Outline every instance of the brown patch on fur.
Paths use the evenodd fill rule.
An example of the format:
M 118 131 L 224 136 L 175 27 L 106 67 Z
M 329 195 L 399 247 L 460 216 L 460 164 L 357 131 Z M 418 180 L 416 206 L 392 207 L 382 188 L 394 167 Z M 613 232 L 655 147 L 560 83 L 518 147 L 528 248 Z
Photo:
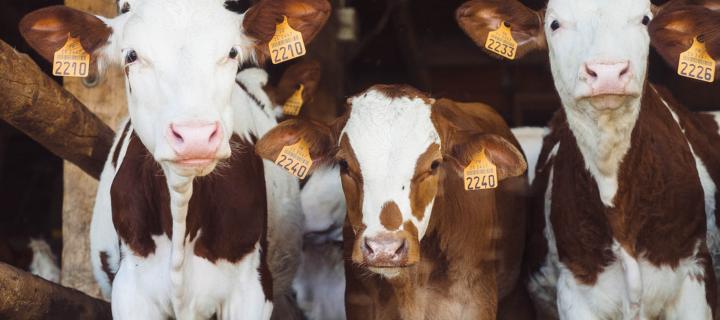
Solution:
M 380 220 L 382 225 L 389 231 L 393 231 L 397 230 L 400 226 L 402 222 L 402 215 L 399 208 L 396 203 L 391 201 L 384 204 L 381 210 L 380 215 Z
M 122 146 L 124 142 L 127 137 L 127 134 L 130 127 L 130 122 L 128 121 L 123 130 L 116 146 L 112 156 L 112 163 L 113 167 L 117 168 L 117 163 Z
M 109 265 L 108 259 L 109 257 L 106 251 L 101 251 L 99 255 L 101 264 L 101 268 L 104 273 L 106 274 L 108 278 L 110 283 L 113 283 L 116 274 L 112 271 Z
M 418 220 L 422 220 L 424 216 L 426 208 L 435 197 L 438 190 L 438 172 L 439 168 L 432 169 L 433 162 L 442 160 L 442 155 L 440 151 L 440 145 L 433 143 L 421 154 L 416 163 L 415 172 L 410 187 L 410 202 L 412 213 Z
M 347 136 L 343 136 L 340 142 L 340 148 L 337 154 L 338 159 L 344 159 L 348 164 L 347 170 L 341 169 L 341 177 L 343 190 L 345 195 L 347 210 L 347 218 L 355 233 L 358 234 L 367 227 L 362 222 L 363 213 L 362 210 L 362 202 L 364 197 L 363 192 L 363 182 L 362 175 L 357 158 Z
M 213 262 L 222 259 L 232 263 L 240 261 L 244 256 L 253 251 L 257 242 L 261 244 L 261 262 L 259 271 L 264 292 L 269 300 L 272 296 L 272 281 L 266 261 L 267 209 L 263 164 L 260 158 L 251 153 L 252 144 L 234 135 L 230 142 L 237 146 L 227 164 L 206 177 L 196 178 L 193 183 L 193 194 L 189 203 L 186 221 L 187 228 L 186 235 L 190 241 L 195 241 L 194 254 Z M 172 223 L 169 194 L 164 174 L 150 153 L 133 132 L 125 157 L 119 167 L 111 188 L 113 222 L 120 237 L 136 255 L 145 257 L 154 252 L 156 247 L 152 237 L 163 234 L 172 238 Z
M 416 227 L 413 222 L 408 220 L 403 223 L 403 229 L 409 233 L 411 235 L 416 238 L 418 238 L 418 231 Z
M 504 20 L 509 24 L 514 38 L 519 44 L 516 55 L 516 59 L 522 57 L 529 52 L 547 47 L 543 26 L 544 13 L 532 10 L 516 0 L 473 0 L 465 3 L 456 10 L 455 18 L 461 28 L 479 47 L 484 48 L 488 33 L 497 29 Z
M 25 40 L 46 60 L 52 62 L 56 51 L 63 47 L 67 40 L 68 34 L 74 37 L 79 37 L 83 48 L 95 58 L 93 53 L 98 49 L 104 46 L 112 33 L 112 29 L 99 19 L 93 15 L 64 6 L 50 6 L 32 12 L 23 17 L 19 25 L 20 32 Z
M 405 98 L 413 100 L 414 99 L 420 99 L 429 105 L 434 101 L 426 94 L 408 85 L 400 84 L 377 84 L 379 85 L 374 85 L 356 96 L 361 96 L 373 91 L 381 93 L 387 97 L 391 99 L 396 99 Z

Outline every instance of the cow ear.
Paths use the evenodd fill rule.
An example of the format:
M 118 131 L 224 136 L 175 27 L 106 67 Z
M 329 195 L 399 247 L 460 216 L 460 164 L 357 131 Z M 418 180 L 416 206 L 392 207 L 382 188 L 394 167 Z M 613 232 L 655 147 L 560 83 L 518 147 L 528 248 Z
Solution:
M 462 175 L 464 170 L 478 153 L 484 150 L 486 156 L 496 167 L 499 181 L 512 177 L 520 176 L 526 171 L 527 167 L 526 161 L 522 153 L 511 143 L 505 139 L 497 135 L 491 134 L 470 134 L 466 135 L 460 134 L 455 136 L 458 141 L 454 141 L 446 157 L 450 158 L 448 162 L 452 164 L 452 167 Z
M 662 8 L 659 13 L 648 26 L 652 44 L 665 61 L 672 67 L 677 68 L 680 55 L 691 47 L 695 37 L 704 42 L 709 55 L 715 59 L 716 64 L 720 63 L 720 32 L 716 31 L 720 29 L 720 11 L 714 11 L 704 6 L 685 6 L 681 7 Z
M 322 28 L 327 20 L 331 12 L 331 6 L 327 0 L 263 0 L 258 3 L 249 9 L 245 15 L 243 22 L 243 26 L 247 35 L 258 41 L 256 44 L 256 50 L 258 54 L 258 61 L 263 61 L 270 56 L 268 45 L 276 30 L 276 25 L 283 21 L 283 16 L 287 17 L 288 23 L 294 30 L 298 31 L 302 34 L 305 44 L 309 44 Z
M 80 39 L 83 48 L 95 58 L 101 48 L 107 44 L 113 29 L 96 16 L 64 6 L 52 6 L 34 11 L 24 16 L 19 25 L 20 32 L 23 37 L 42 57 L 51 62 L 53 61 L 55 52 L 62 48 L 70 36 Z
M 276 94 L 277 102 L 283 105 L 302 84 L 303 87 L 302 97 L 305 104 L 312 100 L 317 89 L 321 78 L 321 66 L 316 60 L 302 59 L 301 61 L 290 66 L 283 74 L 278 84 Z
M 513 37 L 518 44 L 516 56 L 521 57 L 532 51 L 545 49 L 547 46 L 543 26 L 543 19 L 542 14 L 527 7 L 516 0 L 470 0 L 456 10 L 456 20 L 461 28 L 479 47 L 484 48 L 489 32 L 497 30 L 503 22 L 508 24 L 512 32 Z
M 265 134 L 256 144 L 255 150 L 258 155 L 263 158 L 274 162 L 278 157 L 284 147 L 295 144 L 302 139 L 306 142 L 313 164 L 308 173 L 312 173 L 315 168 L 333 162 L 334 151 L 336 150 L 336 145 L 334 135 L 330 127 L 318 122 L 295 119 L 291 119 L 281 123 Z

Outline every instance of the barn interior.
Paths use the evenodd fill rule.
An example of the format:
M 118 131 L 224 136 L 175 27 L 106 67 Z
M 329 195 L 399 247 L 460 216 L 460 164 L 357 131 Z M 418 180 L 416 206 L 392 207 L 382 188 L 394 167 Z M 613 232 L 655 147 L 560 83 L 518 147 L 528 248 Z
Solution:
M 334 13 L 325 29 L 308 48 L 309 54 L 304 59 L 315 59 L 322 64 L 322 79 L 315 103 L 324 103 L 323 117 L 330 118 L 342 112 L 345 99 L 375 83 L 407 83 L 436 97 L 445 97 L 460 101 L 479 101 L 493 106 L 511 126 L 544 126 L 561 104 L 553 85 L 546 54 L 538 53 L 524 59 L 511 61 L 489 57 L 468 38 L 455 22 L 454 12 L 465 0 L 333 0 Z M 64 180 L 62 160 L 4 121 L 0 120 L 0 261 L 12 261 L 22 258 L 12 239 L 29 234 L 49 240 L 59 259 L 62 246 L 62 212 L 68 203 L 63 204 L 63 188 L 72 187 L 72 181 Z M 720 109 L 720 83 L 708 84 L 680 77 L 652 50 L 650 61 L 650 81 L 669 87 L 679 100 L 694 111 Z M 20 37 L 17 26 L 22 16 L 36 9 L 64 3 L 57 0 L 5 0 L 0 5 L 0 38 L 24 53 L 29 54 L 50 75 L 50 65 L 36 54 Z M 271 75 L 271 82 L 277 82 L 283 71 L 297 60 L 280 65 L 265 64 Z M 523 0 L 529 6 L 537 9 L 544 5 L 544 0 Z M 665 1 L 653 1 L 659 5 Z

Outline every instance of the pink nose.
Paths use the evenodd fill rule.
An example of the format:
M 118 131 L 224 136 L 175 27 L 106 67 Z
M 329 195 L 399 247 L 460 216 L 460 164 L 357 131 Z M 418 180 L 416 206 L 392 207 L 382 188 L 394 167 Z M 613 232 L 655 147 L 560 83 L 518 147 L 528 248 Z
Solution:
M 176 153 L 179 160 L 191 160 L 214 159 L 219 148 L 222 135 L 222 130 L 217 122 L 213 123 L 186 123 L 180 124 L 172 123 L 167 133 L 167 138 L 172 148 Z
M 592 90 L 592 95 L 619 94 L 624 94 L 627 86 L 632 76 L 629 61 L 621 62 L 596 62 L 584 64 L 581 70 L 581 76 L 588 84 Z
M 365 261 L 368 265 L 382 267 L 389 267 L 400 266 L 407 260 L 408 252 L 408 247 L 407 242 L 403 237 L 388 233 L 371 238 L 367 237 L 365 238 L 362 251 Z

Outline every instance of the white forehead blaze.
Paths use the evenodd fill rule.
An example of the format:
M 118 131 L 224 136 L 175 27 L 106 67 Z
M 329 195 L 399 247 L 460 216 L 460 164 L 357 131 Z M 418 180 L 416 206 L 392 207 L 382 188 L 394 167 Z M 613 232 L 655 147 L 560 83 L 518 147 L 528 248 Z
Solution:
M 226 142 L 232 130 L 232 108 L 230 103 L 238 64 L 235 60 L 228 59 L 228 54 L 233 47 L 237 48 L 241 57 L 248 58 L 253 42 L 242 33 L 242 16 L 224 8 L 223 1 L 211 0 L 157 0 L 153 1 L 134 1 L 131 11 L 116 18 L 111 23 L 115 32 L 112 37 L 108 55 L 123 66 L 126 54 L 133 49 L 137 54 L 138 60 L 128 66 L 128 97 L 130 116 L 141 140 L 158 158 L 158 154 L 172 154 L 163 138 L 170 123 L 189 121 L 220 123 Z
M 544 27 L 549 49 L 550 62 L 557 89 L 563 99 L 572 99 L 589 93 L 590 89 L 586 83 L 580 80 L 580 71 L 585 63 L 629 61 L 631 71 L 634 76 L 627 89 L 640 93 L 645 77 L 650 41 L 647 27 L 641 23 L 645 15 L 652 19 L 650 0 L 550 0 L 547 7 Z M 562 26 L 557 31 L 552 31 L 551 26 L 555 20 Z
M 365 235 L 369 236 L 388 231 L 380 222 L 380 213 L 384 204 L 388 202 L 395 202 L 400 210 L 404 221 L 412 221 L 418 230 L 418 238 L 422 239 L 429 221 L 433 202 L 428 203 L 421 221 L 412 215 L 410 201 L 411 181 L 414 175 L 417 160 L 428 148 L 431 144 L 440 144 L 440 137 L 431 119 L 431 106 L 419 98 L 410 99 L 406 97 L 390 98 L 383 93 L 375 90 L 371 90 L 351 100 L 351 112 L 342 134 L 347 136 L 359 164 L 363 181 L 362 223 L 366 226 Z

